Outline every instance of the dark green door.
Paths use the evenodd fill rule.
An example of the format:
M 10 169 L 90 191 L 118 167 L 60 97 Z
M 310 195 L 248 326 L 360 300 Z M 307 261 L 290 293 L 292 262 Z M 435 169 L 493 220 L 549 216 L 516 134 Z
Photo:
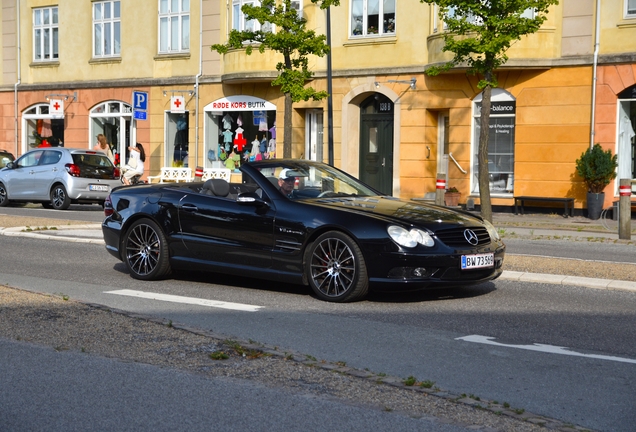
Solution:
M 394 119 L 393 102 L 382 94 L 376 94 L 366 99 L 361 105 L 360 152 L 360 179 L 367 184 L 387 195 L 392 195 L 393 161 L 393 127 Z

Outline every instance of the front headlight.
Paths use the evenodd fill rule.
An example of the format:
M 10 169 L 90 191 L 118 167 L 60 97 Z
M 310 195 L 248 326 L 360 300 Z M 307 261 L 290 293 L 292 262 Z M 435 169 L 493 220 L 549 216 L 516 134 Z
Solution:
M 498 232 L 496 228 L 493 224 L 486 220 L 482 220 L 492 240 L 499 241 L 500 237 Z
M 397 226 L 389 226 L 387 230 L 388 234 L 395 242 L 404 247 L 413 248 L 420 244 L 427 247 L 431 247 L 434 245 L 434 241 L 430 234 L 422 230 L 414 228 L 410 230 L 406 230 L 405 228 Z

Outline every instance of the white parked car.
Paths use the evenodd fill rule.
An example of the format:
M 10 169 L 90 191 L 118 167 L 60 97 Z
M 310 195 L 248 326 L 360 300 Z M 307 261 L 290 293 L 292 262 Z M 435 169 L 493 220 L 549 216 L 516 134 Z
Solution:
M 82 204 L 103 203 L 112 189 L 121 185 L 119 168 L 115 167 L 108 157 L 103 153 L 91 150 L 56 147 L 47 147 L 32 150 L 26 153 L 0 170 L 0 207 L 5 206 L 12 202 L 40 202 L 44 207 L 63 210 L 68 208 L 71 203 Z

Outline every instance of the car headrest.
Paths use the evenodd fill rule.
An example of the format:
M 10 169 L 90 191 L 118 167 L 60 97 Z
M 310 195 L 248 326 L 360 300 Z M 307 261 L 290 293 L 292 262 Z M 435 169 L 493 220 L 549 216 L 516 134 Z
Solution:
M 203 189 L 206 193 L 222 197 L 226 197 L 229 193 L 230 188 L 229 184 L 226 180 L 220 179 L 209 179 L 203 184 Z

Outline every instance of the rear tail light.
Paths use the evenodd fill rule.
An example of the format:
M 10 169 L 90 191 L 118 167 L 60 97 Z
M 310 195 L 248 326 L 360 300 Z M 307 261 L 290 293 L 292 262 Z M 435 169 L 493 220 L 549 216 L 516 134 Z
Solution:
M 78 165 L 72 164 L 68 163 L 70 164 L 66 164 L 65 167 L 67 171 L 71 176 L 76 177 L 80 177 L 81 175 L 81 171 Z
M 115 167 L 113 173 L 113 178 L 115 179 L 119 179 L 121 176 L 120 169 L 117 167 Z
M 107 217 L 113 214 L 114 212 L 112 204 L 110 193 L 104 202 L 104 207 L 103 205 L 105 217 L 106 216 Z

